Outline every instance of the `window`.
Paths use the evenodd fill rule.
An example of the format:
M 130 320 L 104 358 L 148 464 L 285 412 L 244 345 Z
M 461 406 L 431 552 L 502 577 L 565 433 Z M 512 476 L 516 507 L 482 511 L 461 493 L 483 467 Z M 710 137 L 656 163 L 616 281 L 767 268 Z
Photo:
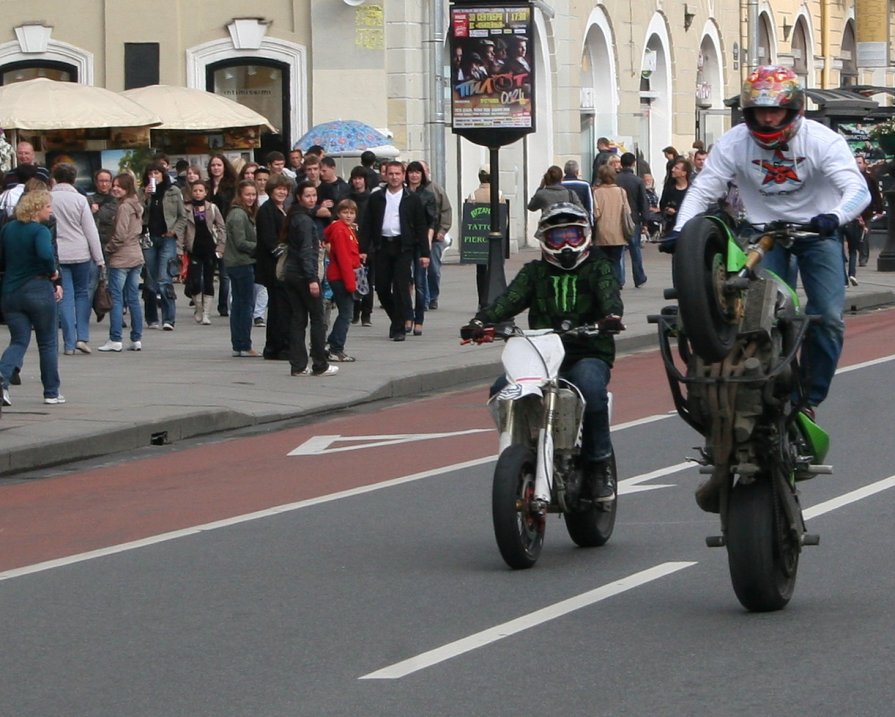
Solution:
M 58 81 L 77 81 L 77 70 L 72 66 L 66 64 L 54 62 L 41 62 L 21 62 L 5 65 L 0 76 L 3 85 L 30 80 L 40 77 Z
M 208 90 L 251 108 L 268 119 L 273 126 L 281 129 L 284 147 L 290 147 L 288 112 L 289 105 L 288 70 L 284 64 L 268 61 L 250 61 L 217 63 L 208 67 Z

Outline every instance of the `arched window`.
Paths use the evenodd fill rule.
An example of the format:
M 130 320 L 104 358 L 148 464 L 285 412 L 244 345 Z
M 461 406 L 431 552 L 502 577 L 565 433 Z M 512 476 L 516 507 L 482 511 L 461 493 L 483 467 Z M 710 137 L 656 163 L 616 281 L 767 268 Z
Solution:
M 54 80 L 76 82 L 78 81 L 77 68 L 66 63 L 50 61 L 21 61 L 3 65 L 0 75 L 0 84 L 5 85 L 17 82 L 43 77 Z
M 800 79 L 804 87 L 808 87 L 809 75 L 809 64 L 813 58 L 810 45 L 809 44 L 807 27 L 804 18 L 800 17 L 796 24 L 793 35 L 792 48 L 793 62 L 794 60 L 793 70 Z
M 858 84 L 858 71 L 856 59 L 856 41 L 853 21 L 849 21 L 846 25 L 843 35 L 841 49 L 842 67 L 840 71 L 840 86 L 844 87 L 851 86 Z
M 767 13 L 762 13 L 760 17 L 759 26 L 759 46 L 756 61 L 756 65 L 768 65 L 772 64 L 772 42 L 770 28 L 770 23 Z
M 275 127 L 282 128 L 281 139 L 284 147 L 291 147 L 295 138 L 289 137 L 289 109 L 290 105 L 289 70 L 286 64 L 272 60 L 257 58 L 240 58 L 236 60 L 224 60 L 206 66 L 206 86 L 207 90 L 226 97 L 250 108 L 267 118 Z

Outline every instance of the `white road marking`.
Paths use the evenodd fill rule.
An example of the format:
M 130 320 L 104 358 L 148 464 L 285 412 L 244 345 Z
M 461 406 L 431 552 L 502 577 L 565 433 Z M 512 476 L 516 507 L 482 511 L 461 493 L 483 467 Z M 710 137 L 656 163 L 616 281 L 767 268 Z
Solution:
M 504 623 L 458 640 L 363 676 L 358 679 L 397 679 L 524 631 L 614 596 L 696 564 L 696 562 L 667 562 L 642 571 Z
M 312 455 L 358 450 L 368 448 L 386 446 L 425 440 L 438 439 L 484 432 L 494 430 L 489 428 L 481 428 L 450 432 L 419 434 L 391 434 L 356 436 L 328 435 L 314 436 L 287 454 L 289 456 Z M 353 441 L 353 445 L 331 448 L 333 443 Z
M 806 520 L 832 511 L 868 497 L 893 487 L 895 487 L 895 475 L 889 477 L 875 482 L 803 510 L 803 515 Z
M 654 415 L 616 425 L 612 425 L 610 429 L 613 432 L 622 430 L 670 418 L 678 414 L 675 412 L 668 412 L 670 413 Z
M 663 484 L 641 485 L 641 483 L 693 467 L 697 464 L 691 461 L 681 463 L 637 476 L 619 481 L 618 486 L 618 490 L 619 494 L 629 494 L 646 491 L 654 490 L 662 488 L 675 487 L 674 484 Z
M 868 361 L 839 368 L 836 370 L 836 374 L 845 373 L 885 363 L 895 360 L 895 355 L 892 355 L 883 357 Z

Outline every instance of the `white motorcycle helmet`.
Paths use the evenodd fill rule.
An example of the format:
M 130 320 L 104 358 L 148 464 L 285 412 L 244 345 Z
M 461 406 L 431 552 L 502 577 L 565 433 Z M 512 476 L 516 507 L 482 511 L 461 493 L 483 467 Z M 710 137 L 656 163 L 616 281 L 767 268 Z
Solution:
M 568 271 L 580 265 L 588 256 L 591 244 L 589 218 L 587 212 L 580 206 L 567 202 L 553 204 L 542 215 L 535 235 L 541 246 L 544 259 L 555 266 Z

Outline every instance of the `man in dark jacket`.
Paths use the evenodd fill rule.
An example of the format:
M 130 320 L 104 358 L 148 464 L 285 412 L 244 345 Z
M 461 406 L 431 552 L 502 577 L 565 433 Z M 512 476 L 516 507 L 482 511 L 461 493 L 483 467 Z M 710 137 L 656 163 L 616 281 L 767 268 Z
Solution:
M 389 338 L 395 341 L 405 341 L 405 324 L 415 249 L 419 251 L 421 267 L 427 269 L 430 261 L 430 251 L 428 239 L 428 224 L 422 202 L 417 194 L 409 191 L 404 187 L 405 169 L 399 161 L 390 161 L 386 169 L 386 187 L 370 196 L 367 209 L 367 219 L 362 229 L 360 252 L 374 255 L 377 297 L 390 318 Z
M 648 280 L 643 267 L 641 247 L 641 235 L 644 218 L 649 210 L 649 203 L 643 180 L 634 173 L 634 168 L 636 164 L 636 156 L 628 151 L 621 156 L 621 170 L 616 177 L 616 184 L 625 189 L 630 207 L 635 230 L 633 234 L 628 240 L 628 244 L 635 287 L 640 288 Z

